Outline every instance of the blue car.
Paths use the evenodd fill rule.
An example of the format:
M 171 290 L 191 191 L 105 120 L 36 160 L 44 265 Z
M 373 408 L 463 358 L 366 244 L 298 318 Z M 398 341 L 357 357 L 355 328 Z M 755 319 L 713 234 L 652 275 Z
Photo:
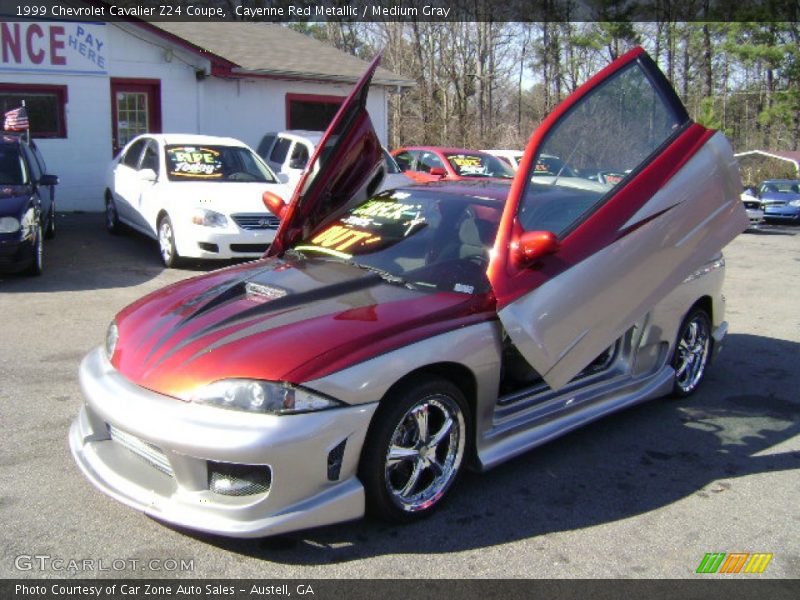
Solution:
M 44 161 L 34 142 L 26 140 L 22 135 L 0 132 L 0 271 L 9 272 L 25 271 L 33 275 L 40 275 L 43 269 L 43 237 L 52 238 L 55 233 L 55 210 L 54 187 L 58 182 L 58 177 L 46 173 Z
M 764 217 L 766 221 L 800 222 L 800 180 L 780 179 L 762 181 L 759 187 L 759 194 L 764 210 Z

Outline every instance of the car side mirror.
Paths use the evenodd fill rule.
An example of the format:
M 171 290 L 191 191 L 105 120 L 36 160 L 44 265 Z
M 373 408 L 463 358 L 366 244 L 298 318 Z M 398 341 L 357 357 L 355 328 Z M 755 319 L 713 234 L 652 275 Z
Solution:
M 58 176 L 50 174 L 43 174 L 40 178 L 38 184 L 45 186 L 51 186 L 56 185 L 60 182 Z
M 284 173 L 276 173 L 276 177 L 278 182 L 284 184 L 290 183 L 289 182 L 290 178 L 288 174 Z
M 517 241 L 511 243 L 516 258 L 521 266 L 528 266 L 546 255 L 552 254 L 558 251 L 560 247 L 560 243 L 554 233 L 549 231 L 533 231 L 529 232 L 525 232 L 519 237 Z
M 146 168 L 139 171 L 139 176 L 140 180 L 153 183 L 157 181 L 157 173 L 152 169 Z
M 267 209 L 279 218 L 283 218 L 288 207 L 285 201 L 280 196 L 268 190 L 262 194 L 262 200 Z
M 429 174 L 433 176 L 444 177 L 448 174 L 447 173 L 445 169 L 441 167 L 434 167 L 430 169 Z

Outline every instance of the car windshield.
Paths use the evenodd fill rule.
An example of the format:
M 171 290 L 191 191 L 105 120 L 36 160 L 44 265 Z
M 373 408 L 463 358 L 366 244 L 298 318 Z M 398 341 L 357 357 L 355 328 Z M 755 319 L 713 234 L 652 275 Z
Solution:
M 174 145 L 165 146 L 167 173 L 170 181 L 202 181 L 275 183 L 276 178 L 260 158 L 247 148 L 238 146 L 212 145 Z
M 293 249 L 311 260 L 336 260 L 375 272 L 391 282 L 423 288 L 472 294 L 488 292 L 489 284 L 486 274 L 489 252 L 493 245 L 503 205 L 491 199 L 438 192 L 422 189 L 405 189 L 383 192 L 349 210 L 339 218 L 295 245 Z
M 512 169 L 505 163 L 492 155 L 473 153 L 461 153 L 457 154 L 447 154 L 446 158 L 458 175 L 464 177 L 491 177 L 513 179 L 514 173 Z
M 548 176 L 569 177 L 575 177 L 576 173 L 559 158 L 554 156 L 542 155 L 537 158 L 532 176 L 537 177 Z
M 761 186 L 761 193 L 771 193 L 794 194 L 800 193 L 800 180 L 796 180 L 794 181 L 790 180 L 788 181 L 776 181 L 764 182 Z
M 21 154 L 18 150 L 16 145 L 0 145 L 0 184 L 11 185 L 23 185 L 27 182 L 26 171 L 23 163 Z
M 527 231 L 550 231 L 560 238 L 566 236 L 591 215 L 633 176 L 634 171 L 653 160 L 661 146 L 677 135 L 682 125 L 682 117 L 654 88 L 649 76 L 638 63 L 632 63 L 596 87 L 549 129 L 539 145 L 528 178 L 518 215 L 520 225 Z
M 402 173 L 397 163 L 393 157 L 384 149 L 383 152 L 384 159 L 386 163 L 387 173 L 393 174 Z

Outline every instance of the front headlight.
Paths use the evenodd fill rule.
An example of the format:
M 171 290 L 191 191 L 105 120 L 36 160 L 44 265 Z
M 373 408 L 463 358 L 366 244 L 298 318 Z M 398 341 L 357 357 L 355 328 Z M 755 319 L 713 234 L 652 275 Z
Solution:
M 277 415 L 317 411 L 341 406 L 341 402 L 312 393 L 313 392 L 284 383 L 245 379 L 229 379 L 215 382 L 197 390 L 191 395 L 190 400 L 195 403 L 211 405 L 230 409 Z
M 107 358 L 111 360 L 115 350 L 117 343 L 119 335 L 118 328 L 116 322 L 112 321 L 107 330 L 105 342 L 105 350 Z
M 227 226 L 227 219 L 224 214 L 214 211 L 206 209 L 196 209 L 192 216 L 192 222 L 197 225 L 212 227 L 223 227 Z
M 14 233 L 20 230 L 21 226 L 20 221 L 14 217 L 2 217 L 0 220 L 0 233 Z
M 796 200 L 789 201 L 788 204 L 793 207 L 800 207 L 800 199 L 794 199 Z

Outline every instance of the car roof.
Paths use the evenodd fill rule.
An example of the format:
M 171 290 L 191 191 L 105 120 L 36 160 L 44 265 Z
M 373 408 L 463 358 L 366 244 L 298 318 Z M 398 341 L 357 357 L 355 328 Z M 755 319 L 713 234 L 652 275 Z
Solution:
M 498 156 L 521 156 L 525 153 L 521 150 L 503 149 L 489 149 L 487 150 L 482 150 L 482 152 Z
M 462 180 L 456 181 L 444 180 L 425 183 L 411 184 L 396 188 L 397 191 L 406 191 L 413 192 L 422 189 L 444 194 L 462 196 L 494 201 L 502 203 L 507 199 L 512 180 L 504 181 L 481 179 L 483 180 Z
M 419 150 L 436 151 L 445 154 L 488 154 L 487 152 L 480 150 L 466 149 L 462 148 L 438 146 L 404 146 L 395 150 Z
M 782 183 L 794 184 L 800 182 L 800 179 L 771 179 L 762 181 L 760 185 L 769 184 L 784 184 Z
M 280 136 L 297 139 L 309 142 L 316 146 L 322 137 L 324 132 L 308 130 L 301 130 L 288 130 L 267 132 L 264 136 L 265 137 L 269 135 Z
M 0 143 L 7 144 L 19 144 L 26 143 L 26 141 L 21 135 L 14 132 L 3 132 L 0 136 Z
M 194 134 L 166 133 L 157 134 L 151 133 L 141 135 L 141 137 L 148 137 L 156 140 L 163 144 L 171 145 L 174 144 L 189 144 L 224 145 L 248 147 L 245 143 L 240 140 L 230 137 L 213 136 Z

